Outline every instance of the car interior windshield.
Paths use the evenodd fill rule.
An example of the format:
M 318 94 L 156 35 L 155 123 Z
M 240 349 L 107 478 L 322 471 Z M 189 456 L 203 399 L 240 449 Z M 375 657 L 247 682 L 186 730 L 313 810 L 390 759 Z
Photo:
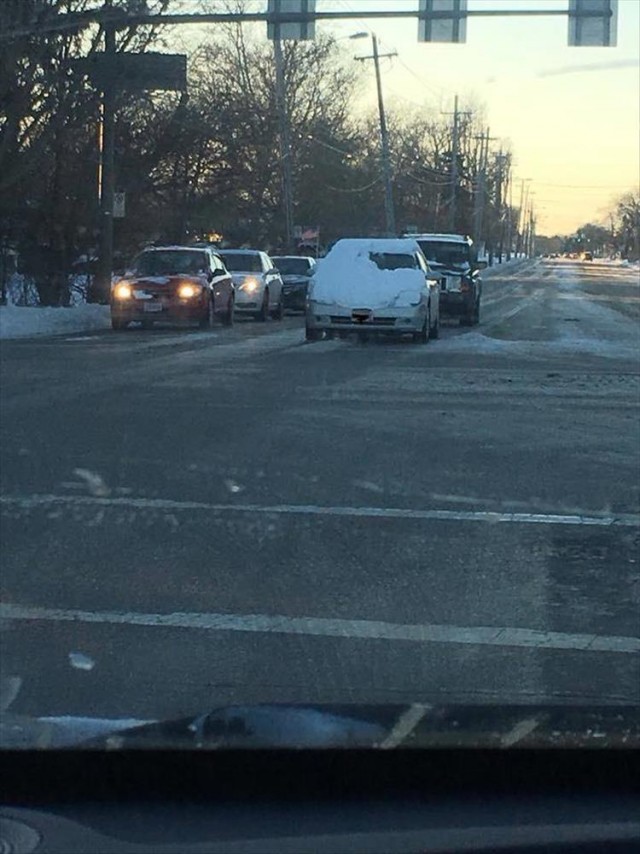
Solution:
M 414 255 L 409 254 L 391 253 L 370 253 L 369 257 L 376 265 L 380 270 L 414 269 L 418 269 L 418 263 Z
M 228 254 L 221 254 L 222 259 L 227 269 L 231 272 L 262 272 L 262 263 L 259 254 L 236 254 L 230 253 Z
M 134 262 L 133 271 L 136 275 L 170 275 L 179 273 L 186 274 L 194 274 L 207 270 L 207 259 L 204 253 L 189 251 L 172 251 L 155 251 L 142 253 Z
M 458 244 L 450 242 L 420 241 L 419 244 L 424 254 L 429 261 L 441 264 L 463 264 L 471 262 L 471 256 L 469 248 L 466 244 Z

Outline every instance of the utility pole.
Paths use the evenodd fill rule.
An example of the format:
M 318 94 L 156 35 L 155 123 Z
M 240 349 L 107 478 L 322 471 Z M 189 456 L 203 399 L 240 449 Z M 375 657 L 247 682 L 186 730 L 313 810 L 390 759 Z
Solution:
M 488 165 L 489 147 L 489 142 L 498 139 L 490 136 L 490 130 L 488 127 L 485 134 L 485 132 L 474 138 L 480 142 L 480 151 L 478 165 L 478 172 L 475 184 L 473 229 L 474 231 L 473 238 L 477 245 L 481 244 L 481 239 L 484 235 L 484 210 L 486 198 L 486 173 Z
M 458 175 L 458 136 L 459 132 L 458 115 L 458 96 L 456 93 L 454 104 L 452 143 L 451 172 L 451 198 L 449 212 L 449 228 L 450 232 L 454 232 L 457 212 L 457 197 Z
M 289 118 L 287 110 L 284 67 L 284 61 L 281 36 L 281 25 L 276 22 L 274 37 L 275 80 L 276 86 L 276 101 L 279 123 L 280 153 L 282 172 L 283 203 L 284 207 L 287 251 L 291 251 L 293 247 L 293 181 L 291 157 Z
M 463 115 L 467 116 L 471 115 L 470 111 L 459 111 L 458 107 L 459 101 L 458 95 L 456 93 L 454 103 L 454 109 L 453 113 L 444 113 L 453 116 L 451 153 L 450 175 L 451 179 L 451 193 L 449 205 L 449 231 L 454 233 L 457 216 L 457 195 L 459 176 L 458 162 L 459 158 L 459 139 L 460 127 L 459 118 Z
M 380 125 L 381 151 L 385 192 L 385 219 L 387 236 L 396 237 L 396 229 L 391 166 L 389 145 L 380 71 L 380 58 L 392 57 L 397 55 L 396 51 L 384 54 L 380 54 L 378 50 L 378 43 L 376 35 L 372 33 L 372 56 L 356 57 L 358 61 L 373 59 L 375 68 Z
M 526 209 L 528 201 L 529 179 L 522 179 L 521 184 L 520 204 L 519 206 L 517 224 L 517 235 L 516 254 L 518 255 L 523 251 L 524 235 L 526 220 Z
M 96 294 L 98 301 L 107 303 L 110 297 L 113 262 L 113 218 L 115 179 L 115 81 L 116 29 L 112 23 L 104 23 L 105 74 L 103 85 L 101 111 L 101 149 L 99 153 L 100 161 L 100 237 Z M 105 0 L 105 8 L 110 9 L 112 5 L 112 0 Z
M 497 156 L 498 171 L 497 186 L 497 197 L 496 201 L 499 224 L 499 242 L 498 247 L 499 263 L 502 263 L 505 237 L 505 202 L 506 196 L 505 167 L 509 160 L 509 155 L 503 153 L 502 148 Z
M 511 260 L 513 249 L 513 187 L 511 154 L 509 155 L 507 179 L 507 184 L 505 196 L 507 200 L 507 261 Z

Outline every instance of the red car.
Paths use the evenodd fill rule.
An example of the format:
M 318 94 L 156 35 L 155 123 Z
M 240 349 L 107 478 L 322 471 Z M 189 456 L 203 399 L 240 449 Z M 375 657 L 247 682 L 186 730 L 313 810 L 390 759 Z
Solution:
M 217 317 L 224 325 L 231 326 L 234 318 L 235 290 L 232 279 L 219 255 L 210 248 L 167 246 L 146 249 L 136 258 L 127 274 L 112 287 L 110 304 L 112 329 L 123 330 L 132 322 L 140 322 L 145 329 L 157 322 L 170 323 L 183 326 L 196 323 L 203 329 L 210 328 Z

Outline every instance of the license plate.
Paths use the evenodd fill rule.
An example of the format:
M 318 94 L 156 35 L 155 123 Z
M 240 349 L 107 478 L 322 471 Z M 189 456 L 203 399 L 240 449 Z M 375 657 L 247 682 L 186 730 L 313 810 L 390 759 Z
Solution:
M 162 303 L 153 301 L 155 302 L 145 302 L 142 310 L 146 313 L 155 313 L 162 312 L 163 308 Z

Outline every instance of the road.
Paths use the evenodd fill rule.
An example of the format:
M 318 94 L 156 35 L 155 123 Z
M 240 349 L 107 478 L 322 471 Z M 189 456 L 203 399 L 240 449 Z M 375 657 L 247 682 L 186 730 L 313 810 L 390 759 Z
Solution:
M 1 603 L 2 673 L 22 680 L 11 710 L 21 715 L 151 719 L 175 717 L 235 702 L 627 702 L 640 700 L 639 450 L 640 294 L 637 272 L 610 264 L 534 261 L 486 277 L 481 325 L 472 330 L 444 323 L 439 341 L 430 343 L 325 341 L 306 345 L 300 317 L 204 332 L 130 330 L 7 342 L 1 346 Z

